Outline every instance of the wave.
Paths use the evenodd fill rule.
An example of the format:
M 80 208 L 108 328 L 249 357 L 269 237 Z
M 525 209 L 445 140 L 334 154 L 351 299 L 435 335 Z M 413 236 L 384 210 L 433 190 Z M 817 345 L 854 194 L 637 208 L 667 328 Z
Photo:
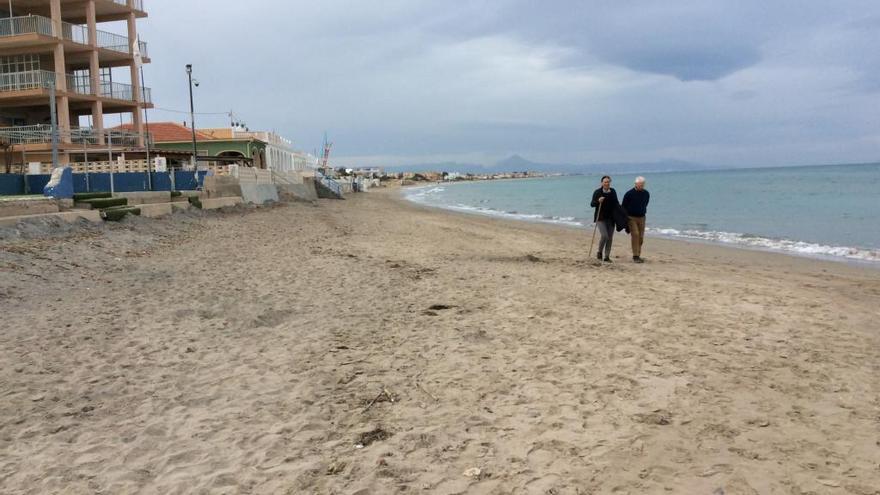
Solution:
M 462 204 L 450 205 L 439 205 L 433 204 L 430 206 L 436 206 L 441 208 L 464 212 L 481 214 L 491 216 L 527 221 L 557 224 L 579 227 L 583 227 L 585 223 L 576 219 L 575 217 L 563 216 L 557 216 L 523 213 L 498 210 L 493 208 L 477 207 Z
M 696 240 L 719 243 L 751 248 L 792 253 L 808 256 L 839 258 L 862 261 L 880 262 L 880 250 L 875 250 L 843 246 L 836 246 L 785 239 L 776 239 L 763 237 L 751 234 L 716 231 L 708 231 L 687 229 L 683 230 L 668 228 L 648 228 L 646 233 L 667 237 Z

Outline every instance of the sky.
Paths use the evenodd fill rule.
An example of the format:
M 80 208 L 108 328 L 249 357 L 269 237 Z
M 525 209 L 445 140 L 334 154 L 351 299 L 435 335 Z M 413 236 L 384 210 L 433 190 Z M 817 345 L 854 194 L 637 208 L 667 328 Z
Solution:
M 145 78 L 158 108 L 150 111 L 150 121 L 188 121 L 188 91 L 184 64 L 191 63 L 199 83 L 194 96 L 196 112 L 233 112 L 253 130 L 275 130 L 307 152 L 320 148 L 325 130 L 334 144 L 332 160 L 336 165 L 401 165 L 451 162 L 491 164 L 515 153 L 535 162 L 577 164 L 682 160 L 709 165 L 772 166 L 880 161 L 880 2 L 873 0 L 629 0 L 536 2 L 524 0 L 458 1 L 377 0 L 370 1 L 226 0 L 199 1 L 144 0 L 149 17 L 138 22 L 142 40 L 148 43 L 152 63 L 145 67 Z M 197 127 L 229 125 L 225 115 L 196 115 Z

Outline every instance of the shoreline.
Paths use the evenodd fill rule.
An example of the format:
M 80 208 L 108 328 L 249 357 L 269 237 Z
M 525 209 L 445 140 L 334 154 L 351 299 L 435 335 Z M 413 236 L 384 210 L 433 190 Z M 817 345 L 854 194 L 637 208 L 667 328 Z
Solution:
M 664 234 L 655 232 L 658 228 L 649 226 L 645 238 L 659 239 L 712 246 L 716 246 L 765 253 L 771 253 L 818 261 L 825 261 L 837 263 L 850 264 L 880 271 L 880 259 L 873 260 L 860 257 L 802 252 L 787 249 L 752 245 L 684 235 Z M 460 214 L 520 222 L 552 225 L 569 229 L 589 229 L 589 226 L 577 221 L 567 221 L 563 219 L 554 220 L 538 214 L 515 214 L 498 210 L 485 211 L 475 207 L 455 207 L 435 205 L 413 199 L 406 196 L 406 191 L 446 185 L 439 183 L 430 185 L 410 185 L 396 188 L 401 201 Z M 767 238 L 758 238 L 766 241 L 785 242 L 796 244 L 801 243 L 821 248 L 836 249 L 853 249 L 859 251 L 876 251 L 869 248 L 855 248 L 839 246 L 832 246 L 802 241 L 795 241 L 784 239 L 775 240 Z M 616 246 L 618 236 L 626 236 L 627 246 L 629 237 L 624 231 L 616 232 L 615 241 Z M 742 236 L 742 234 L 723 232 L 714 233 L 732 236 Z

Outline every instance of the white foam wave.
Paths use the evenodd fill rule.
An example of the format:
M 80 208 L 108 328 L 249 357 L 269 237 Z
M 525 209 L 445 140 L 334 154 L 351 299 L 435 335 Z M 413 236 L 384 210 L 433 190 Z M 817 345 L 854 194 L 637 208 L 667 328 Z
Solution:
M 585 225 L 581 222 L 574 217 L 564 216 L 564 217 L 503 211 L 491 208 L 482 207 L 478 207 L 462 204 L 454 205 L 431 205 L 447 209 L 490 216 L 526 221 L 557 224 L 580 227 Z
M 437 195 L 445 191 L 445 188 L 440 186 L 423 186 L 406 190 L 405 197 L 410 200 L 422 203 L 427 201 L 429 196 Z
M 665 228 L 647 228 L 648 233 L 663 236 L 720 243 L 752 248 L 793 253 L 810 256 L 843 258 L 862 261 L 880 262 L 880 250 L 875 250 L 841 246 L 835 246 L 784 239 L 774 239 L 745 234 L 719 231 L 684 230 Z

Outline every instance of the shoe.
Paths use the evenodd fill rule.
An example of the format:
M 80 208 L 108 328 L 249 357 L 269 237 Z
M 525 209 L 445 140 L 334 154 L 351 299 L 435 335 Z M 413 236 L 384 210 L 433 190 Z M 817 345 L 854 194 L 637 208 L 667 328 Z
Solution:
M 612 263 L 613 263 L 611 259 L 609 258 L 611 257 L 605 257 L 603 261 L 605 262 Z
M 644 263 L 644 260 L 638 256 L 634 256 L 633 258 L 633 262 L 636 263 Z
M 597 252 L 597 259 L 599 259 L 601 261 L 603 258 L 601 250 L 598 254 Z

